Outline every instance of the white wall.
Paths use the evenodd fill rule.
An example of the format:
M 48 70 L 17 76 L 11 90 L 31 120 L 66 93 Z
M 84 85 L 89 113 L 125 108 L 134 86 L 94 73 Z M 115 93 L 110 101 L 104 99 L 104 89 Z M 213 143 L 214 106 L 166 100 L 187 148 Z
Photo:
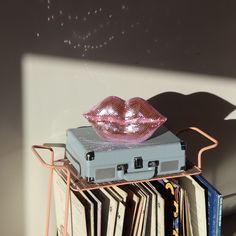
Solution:
M 25 55 L 22 59 L 23 104 L 24 156 L 25 205 L 26 209 L 25 222 L 27 222 L 26 231 L 26 236 L 37 235 L 42 235 L 44 223 L 43 219 L 45 214 L 46 200 L 47 173 L 34 158 L 30 149 L 31 145 L 36 144 L 41 144 L 45 142 L 65 142 L 65 132 L 67 128 L 76 127 L 87 124 L 87 121 L 82 117 L 82 113 L 87 111 L 94 105 L 107 96 L 112 95 L 119 96 L 126 99 L 137 96 L 147 99 L 166 92 L 176 92 L 186 95 L 202 91 L 215 95 L 233 104 L 236 104 L 236 81 L 227 78 L 213 77 L 195 74 L 168 72 L 156 69 L 147 69 L 135 67 L 104 63 L 98 63 L 90 61 L 62 59 L 54 57 L 50 57 L 35 55 Z M 223 193 L 228 194 L 232 191 L 236 192 L 236 188 L 231 185 L 231 177 L 235 180 L 235 176 L 233 167 L 236 163 L 236 149 L 230 158 L 222 167 L 228 171 L 222 179 L 222 173 L 217 178 L 217 185 Z M 232 113 L 227 119 L 236 119 L 236 113 Z M 213 168 L 219 168 L 219 166 L 215 166 L 211 160 L 211 164 Z M 236 204 L 233 205 L 235 210 Z M 211 178 L 211 174 L 207 177 Z

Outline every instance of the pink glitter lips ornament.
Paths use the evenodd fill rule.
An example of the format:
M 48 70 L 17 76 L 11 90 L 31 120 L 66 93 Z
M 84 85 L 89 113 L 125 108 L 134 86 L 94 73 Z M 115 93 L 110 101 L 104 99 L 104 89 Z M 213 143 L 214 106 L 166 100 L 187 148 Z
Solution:
M 105 140 L 113 142 L 121 142 L 138 143 L 143 141 L 151 137 L 155 130 L 159 127 L 166 121 L 166 117 L 163 116 L 146 101 L 143 99 L 138 97 L 132 98 L 126 101 L 118 97 L 114 96 L 109 96 L 100 103 L 95 106 L 87 113 L 83 114 L 86 119 L 90 122 L 98 135 Z

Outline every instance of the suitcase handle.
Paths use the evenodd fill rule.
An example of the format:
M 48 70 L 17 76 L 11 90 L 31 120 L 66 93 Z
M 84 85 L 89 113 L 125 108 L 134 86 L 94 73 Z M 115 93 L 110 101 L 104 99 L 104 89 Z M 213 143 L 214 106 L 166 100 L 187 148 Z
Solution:
M 153 168 L 153 171 L 145 171 L 141 172 L 129 173 L 125 173 L 124 175 L 124 179 L 127 181 L 133 181 L 140 180 L 149 179 L 153 177 L 154 177 L 155 172 L 155 168 Z

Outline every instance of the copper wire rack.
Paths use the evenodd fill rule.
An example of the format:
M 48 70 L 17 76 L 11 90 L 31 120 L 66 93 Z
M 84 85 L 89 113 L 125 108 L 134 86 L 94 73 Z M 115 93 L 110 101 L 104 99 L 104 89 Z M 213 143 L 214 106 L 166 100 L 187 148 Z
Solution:
M 43 145 L 33 145 L 32 150 L 35 156 L 40 162 L 42 166 L 49 169 L 48 190 L 46 218 L 45 231 L 45 236 L 48 236 L 49 232 L 50 219 L 51 203 L 52 194 L 53 176 L 54 170 L 58 173 L 65 182 L 67 187 L 66 190 L 65 215 L 64 222 L 64 229 L 63 236 L 67 236 L 68 220 L 69 207 L 70 199 L 70 191 L 82 191 L 92 189 L 102 188 L 121 185 L 134 184 L 132 183 L 152 181 L 163 179 L 176 178 L 193 175 L 197 175 L 201 174 L 202 154 L 207 151 L 214 148 L 218 145 L 218 141 L 200 129 L 195 127 L 188 127 L 190 128 L 184 129 L 177 133 L 177 136 L 187 131 L 194 131 L 200 134 L 213 143 L 202 148 L 198 151 L 197 158 L 197 162 L 198 163 L 194 164 L 187 162 L 186 166 L 186 170 L 176 173 L 169 174 L 165 175 L 159 175 L 154 177 L 150 179 L 130 181 L 123 180 L 99 183 L 89 183 L 83 178 L 79 175 L 75 169 L 70 163 L 65 154 L 65 144 L 52 143 L 48 143 Z M 54 152 L 56 148 L 64 148 L 64 154 L 59 158 L 55 159 L 55 152 Z M 46 158 L 40 154 L 39 150 L 47 150 L 50 154 L 49 162 L 45 161 Z

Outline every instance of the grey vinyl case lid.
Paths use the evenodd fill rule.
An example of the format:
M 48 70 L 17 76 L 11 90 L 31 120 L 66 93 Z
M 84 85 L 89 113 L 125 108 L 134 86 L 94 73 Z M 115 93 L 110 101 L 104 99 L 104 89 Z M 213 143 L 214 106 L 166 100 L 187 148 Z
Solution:
M 134 144 L 126 143 L 110 142 L 102 140 L 96 133 L 91 126 L 86 126 L 67 130 L 66 150 L 68 158 L 83 178 L 84 177 L 89 178 L 99 183 L 99 179 L 106 181 L 118 180 L 124 178 L 128 180 L 153 177 L 157 172 L 161 174 L 168 173 L 172 171 L 179 172 L 185 165 L 185 153 L 181 144 L 181 140 L 170 131 L 163 126 L 159 128 L 153 137 L 143 142 Z M 153 162 L 153 167 L 149 164 Z M 171 167 L 175 162 L 175 166 Z M 169 163 L 167 165 L 163 163 Z M 107 176 L 106 173 L 105 168 L 107 171 Z

